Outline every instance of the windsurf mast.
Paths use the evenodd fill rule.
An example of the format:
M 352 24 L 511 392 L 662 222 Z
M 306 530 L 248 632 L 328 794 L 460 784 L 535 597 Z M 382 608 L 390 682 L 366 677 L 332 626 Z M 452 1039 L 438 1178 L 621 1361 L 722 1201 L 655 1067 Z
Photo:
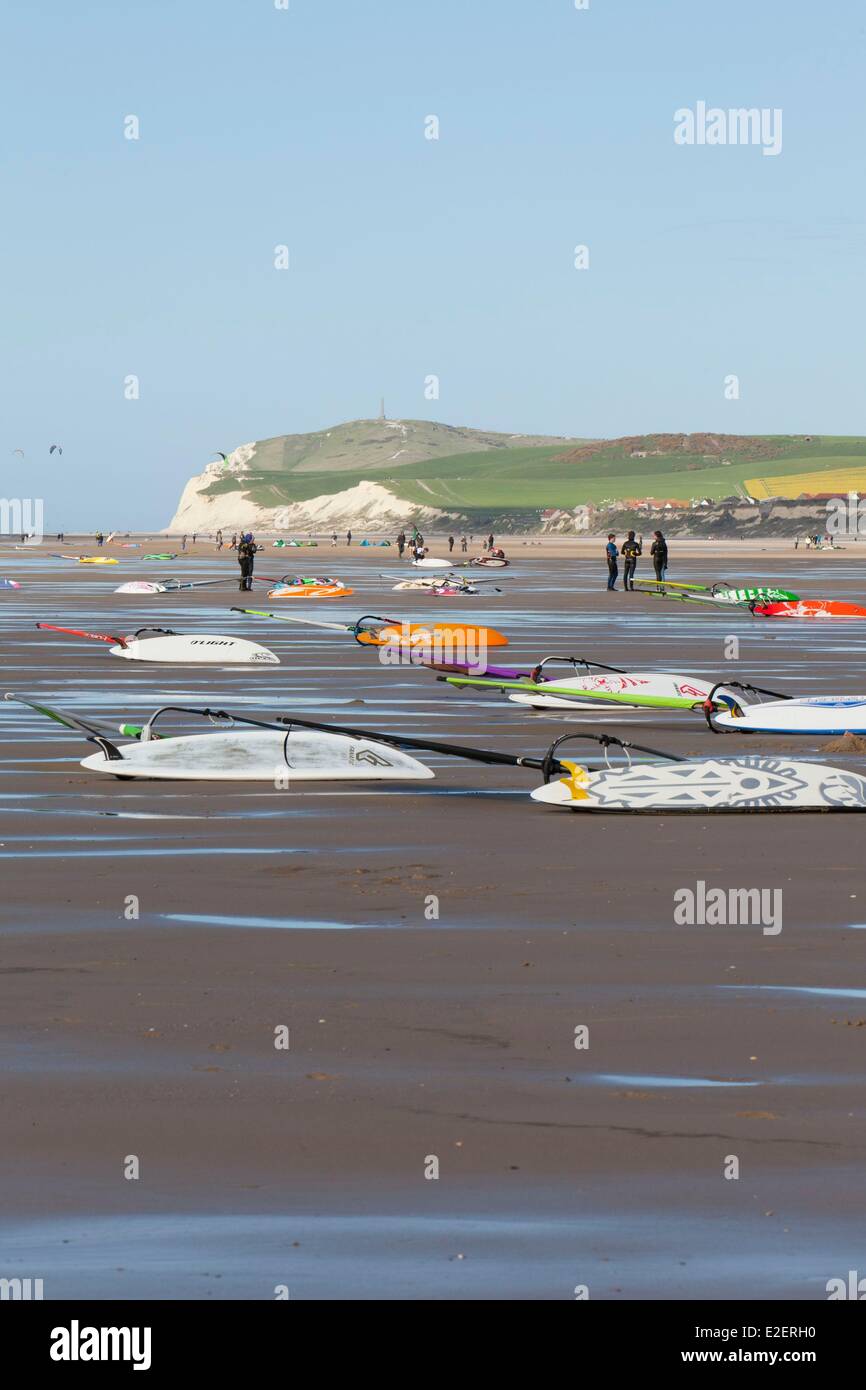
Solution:
M 230 611 L 287 622 L 292 622 L 328 630 L 347 632 L 358 639 L 360 632 L 372 630 L 366 625 L 371 624 L 386 626 L 401 627 L 404 620 L 368 614 L 361 617 L 353 623 L 335 623 L 279 613 L 236 607 L 232 607 Z
M 273 619 L 285 622 L 292 622 L 329 630 L 352 633 L 355 625 L 320 621 L 298 616 L 259 610 L 255 610 L 233 606 L 230 611 L 247 615 Z
M 127 640 L 123 637 L 109 634 L 95 633 L 39 622 L 35 623 L 36 629 L 55 631 L 91 640 L 117 644 L 124 648 L 128 645 Z
M 596 742 L 604 748 L 619 747 L 678 762 L 686 759 L 606 734 L 596 735 L 587 733 L 563 735 L 552 744 L 543 757 L 531 757 L 501 753 L 499 751 L 390 734 L 367 729 L 320 722 L 294 716 L 278 716 L 279 723 L 376 741 L 396 747 L 436 753 L 489 764 L 532 768 L 550 774 L 567 773 L 568 767 L 553 756 L 556 749 L 566 740 L 580 738 Z
M 169 591 L 202 587 L 218 584 L 225 582 L 223 578 L 197 581 L 184 581 L 173 578 L 156 581 L 166 586 Z
M 10 701 L 21 703 L 63 726 L 85 735 L 88 740 L 97 744 L 103 749 L 107 758 L 111 760 L 119 760 L 123 756 L 109 737 L 107 733 L 69 713 L 55 709 L 14 692 L 6 692 L 4 698 Z

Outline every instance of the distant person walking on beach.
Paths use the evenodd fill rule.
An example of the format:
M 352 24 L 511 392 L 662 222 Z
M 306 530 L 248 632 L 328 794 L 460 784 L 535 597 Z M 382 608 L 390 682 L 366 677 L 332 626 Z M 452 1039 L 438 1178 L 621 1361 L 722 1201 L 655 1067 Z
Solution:
M 454 535 L 449 535 L 448 542 L 449 554 L 453 552 L 455 541 Z
M 97 547 L 102 547 L 104 543 L 104 536 L 102 532 L 98 531 L 95 536 Z
M 406 545 L 406 537 L 405 533 L 402 529 L 395 540 L 397 545 L 399 558 L 402 559 L 403 557 Z
M 331 536 L 332 548 L 336 548 L 338 541 L 338 537 L 336 531 L 333 531 Z
M 492 533 L 487 538 L 486 548 L 488 551 L 492 551 L 494 547 L 494 537 Z
M 230 550 L 236 550 L 238 543 L 238 538 L 236 532 L 232 537 L 230 545 Z
M 620 551 L 624 561 L 623 571 L 624 591 L 634 591 L 634 577 L 638 558 L 642 553 L 642 540 L 635 540 L 635 531 L 629 531 L 627 538 Z
M 615 533 L 609 533 L 607 540 L 606 551 L 606 555 L 608 570 L 608 574 L 607 591 L 615 591 L 616 587 L 616 580 L 618 576 L 618 551 L 615 541 Z
M 187 544 L 187 536 L 183 534 L 182 541 L 182 551 L 186 552 Z
M 461 552 L 465 554 L 467 552 L 468 544 L 466 535 L 462 533 L 461 538 Z
M 651 548 L 651 557 L 653 561 L 655 576 L 658 583 L 662 583 L 665 579 L 668 562 L 668 551 L 666 539 L 660 530 L 656 530 Z
M 258 547 L 255 543 L 252 533 L 246 533 L 242 538 L 239 546 L 237 556 L 240 569 L 240 577 L 239 590 L 244 591 L 252 591 L 254 562 Z
M 216 547 L 219 552 L 223 547 L 223 534 L 221 529 L 219 529 L 216 534 Z
M 347 546 L 351 546 L 352 540 L 352 534 L 351 530 L 347 530 L 346 536 Z

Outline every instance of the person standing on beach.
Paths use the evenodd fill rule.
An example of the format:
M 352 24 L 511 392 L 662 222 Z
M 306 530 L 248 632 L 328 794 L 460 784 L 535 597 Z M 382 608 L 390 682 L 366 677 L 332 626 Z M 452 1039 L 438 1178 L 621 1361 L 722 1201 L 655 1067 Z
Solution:
M 352 531 L 348 530 L 346 534 L 347 546 L 351 546 L 352 540 Z
M 336 548 L 338 541 L 338 537 L 336 531 L 333 531 L 331 538 L 332 544 L 332 548 Z
M 449 535 L 448 542 L 449 554 L 453 552 L 455 541 L 454 535 Z
M 467 552 L 468 546 L 467 538 L 465 534 L 461 534 L 461 551 L 464 555 Z
M 182 551 L 185 552 L 187 547 L 187 536 L 183 534 L 182 541 Z
M 666 539 L 660 530 L 655 530 L 651 552 L 651 557 L 653 561 L 655 576 L 658 583 L 662 583 L 665 578 L 668 561 L 668 551 Z
M 221 529 L 219 529 L 216 534 L 216 545 L 217 551 L 221 551 L 223 547 L 223 534 Z
M 486 548 L 488 552 L 493 550 L 494 546 L 494 536 L 491 532 L 487 539 Z
M 240 577 L 239 590 L 244 591 L 252 590 L 254 562 L 258 548 L 254 541 L 253 533 L 246 533 L 242 538 L 238 548 L 237 556 L 240 569 Z
M 615 533 L 609 533 L 607 540 L 606 551 L 606 555 L 608 570 L 608 574 L 607 591 L 615 591 L 616 587 L 616 581 L 618 574 L 618 565 L 617 558 L 619 553 L 615 542 Z
M 638 558 L 642 553 L 642 539 L 639 541 L 635 539 L 635 531 L 628 531 L 627 539 L 621 549 L 621 554 L 624 561 L 623 573 L 624 591 L 634 591 L 634 577 Z
M 404 554 L 406 543 L 406 537 L 405 533 L 402 529 L 397 537 L 396 541 L 397 545 L 399 558 L 402 559 Z

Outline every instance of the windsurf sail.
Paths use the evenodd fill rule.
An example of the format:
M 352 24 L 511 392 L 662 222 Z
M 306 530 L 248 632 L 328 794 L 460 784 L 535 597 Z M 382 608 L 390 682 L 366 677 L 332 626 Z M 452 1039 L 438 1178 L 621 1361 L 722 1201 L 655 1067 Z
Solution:
M 655 695 L 597 689 L 575 685 L 571 688 L 560 682 L 536 681 L 529 679 L 512 680 L 484 677 L 439 675 L 436 679 L 457 688 L 486 689 L 552 696 L 565 701 L 571 699 L 580 703 L 596 701 L 600 704 L 613 704 L 634 708 L 663 709 L 690 709 L 703 707 L 703 695 Z
M 833 600 L 799 600 L 795 602 L 775 601 L 755 603 L 749 605 L 754 616 L 768 618 L 866 618 L 866 607 L 855 603 Z

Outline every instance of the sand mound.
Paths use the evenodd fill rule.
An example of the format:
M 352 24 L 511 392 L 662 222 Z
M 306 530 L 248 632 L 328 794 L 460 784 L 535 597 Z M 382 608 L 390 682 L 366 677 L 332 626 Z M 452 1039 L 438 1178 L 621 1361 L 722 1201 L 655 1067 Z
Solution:
M 832 740 L 822 747 L 820 751 L 824 753 L 835 754 L 861 754 L 866 753 L 866 738 L 848 732 L 840 737 Z

